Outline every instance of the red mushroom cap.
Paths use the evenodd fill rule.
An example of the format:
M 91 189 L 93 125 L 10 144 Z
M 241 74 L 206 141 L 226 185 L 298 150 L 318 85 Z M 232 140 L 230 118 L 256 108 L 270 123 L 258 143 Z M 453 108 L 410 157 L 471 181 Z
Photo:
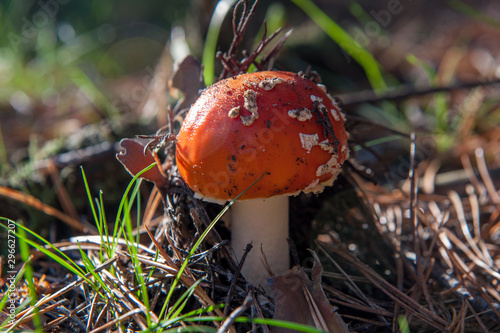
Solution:
M 267 71 L 240 75 L 220 81 L 206 89 L 192 106 L 185 119 L 178 136 L 176 155 L 178 168 L 181 176 L 198 195 L 213 201 L 233 199 L 247 188 L 264 173 L 263 179 L 245 193 L 240 199 L 266 198 L 282 194 L 297 194 L 301 192 L 320 192 L 324 186 L 331 185 L 336 178 L 344 161 L 348 158 L 347 135 L 344 124 L 344 116 L 336 104 L 328 95 L 325 88 L 300 75 L 286 72 Z

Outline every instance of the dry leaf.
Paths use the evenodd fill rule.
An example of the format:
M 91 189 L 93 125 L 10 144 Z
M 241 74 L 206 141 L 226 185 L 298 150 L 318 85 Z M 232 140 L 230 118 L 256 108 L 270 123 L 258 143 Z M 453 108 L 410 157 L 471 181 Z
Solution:
M 137 140 L 131 139 L 122 139 L 120 142 L 121 147 L 125 149 L 118 153 L 116 157 L 130 174 L 134 176 L 148 166 L 155 162 L 155 160 L 148 149 L 146 150 L 146 154 L 144 154 L 144 145 Z M 158 188 L 160 188 L 166 184 L 167 180 L 162 174 L 157 166 L 152 168 L 141 175 L 141 178 L 155 183 Z
M 183 109 L 189 108 L 196 100 L 199 94 L 199 90 L 203 88 L 203 85 L 201 79 L 201 71 L 202 71 L 200 62 L 195 57 L 188 55 L 181 63 L 176 66 L 172 75 L 169 81 L 169 85 L 171 89 L 177 89 L 182 93 L 182 97 L 175 106 L 172 113 L 176 114 Z
M 274 294 L 275 308 L 274 319 L 289 321 L 309 325 L 328 332 L 337 333 L 349 333 L 348 328 L 336 311 L 336 308 L 330 304 L 323 291 L 321 284 L 322 267 L 315 253 L 313 254 L 315 260 L 311 276 L 312 281 L 308 277 L 302 267 L 296 266 L 284 274 L 273 278 L 271 288 Z M 282 328 L 275 328 L 272 333 L 281 333 L 296 332 L 293 330 Z

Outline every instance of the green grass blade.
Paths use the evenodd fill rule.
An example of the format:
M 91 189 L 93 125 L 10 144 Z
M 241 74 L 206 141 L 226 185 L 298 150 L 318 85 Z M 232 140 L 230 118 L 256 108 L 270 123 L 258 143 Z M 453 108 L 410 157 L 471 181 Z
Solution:
M 25 271 L 25 267 L 26 265 L 24 264 L 16 275 L 14 281 L 14 283 L 10 285 L 12 286 L 16 286 L 21 280 L 24 276 Z M 6 304 L 9 300 L 10 298 L 11 292 L 5 292 L 0 303 L 0 313 L 2 312 Z M 13 305 L 16 303 L 11 303 L 13 308 L 14 314 L 16 314 L 23 310 L 23 308 L 19 306 Z M 0 324 L 0 332 L 7 324 L 8 326 L 10 319 L 12 318 L 8 317 L 5 321 Z M 11 291 L 17 293 L 15 289 Z M 10 303 L 7 308 L 11 307 Z M 9 314 L 10 314 L 10 309 L 8 310 Z M 26 306 L 30 304 L 26 303 Z M 13 300 L 15 300 L 14 297 Z M 14 288 L 16 287 L 11 287 Z
M 116 215 L 115 226 L 113 233 L 113 237 L 115 240 L 113 244 L 113 255 L 115 249 L 117 245 L 117 241 L 120 236 L 121 231 L 120 224 L 121 226 L 120 219 L 124 208 L 125 200 L 128 200 L 128 195 L 135 183 L 144 172 L 146 172 L 156 166 L 156 161 L 150 165 L 139 172 L 133 178 L 129 183 L 123 195 L 119 205 L 118 210 Z
M 370 52 L 369 52 L 354 39 L 341 27 L 335 22 L 310 0 L 290 0 L 300 8 L 320 27 L 343 49 L 363 68 L 368 79 L 373 89 L 379 93 L 387 90 L 387 86 L 380 69 L 381 67 Z
M 136 215 L 137 213 L 136 220 L 136 231 L 137 229 L 135 243 L 138 244 L 140 243 L 140 233 L 139 231 L 141 223 L 141 198 L 140 194 L 135 196 L 136 200 Z
M 101 110 L 105 113 L 106 118 L 111 118 L 109 119 L 120 117 L 120 113 L 118 109 L 105 95 L 100 88 L 96 86 L 95 82 L 78 66 L 72 66 L 68 69 L 69 73 L 69 77 L 73 82 L 80 90 L 84 92 L 88 92 L 94 96 L 94 101 L 96 105 L 101 105 L 105 107 Z
M 85 172 L 84 171 L 83 166 L 81 166 L 80 169 L 81 169 L 82 177 L 84 182 L 84 186 L 87 194 L 89 205 L 90 203 L 91 210 L 93 214 L 94 220 L 98 226 L 99 219 L 96 210 L 95 206 L 94 206 L 92 197 Z
M 166 333 L 183 332 L 193 332 L 214 333 L 218 332 L 218 329 L 214 327 L 206 326 L 200 326 L 198 325 L 196 326 L 178 327 L 167 330 L 162 332 Z
M 33 323 L 35 327 L 37 332 L 42 332 L 42 322 L 39 313 L 39 309 L 35 306 L 37 302 L 37 292 L 34 283 L 34 273 L 33 268 L 31 265 L 31 256 L 29 246 L 25 240 L 27 236 L 24 228 L 18 228 L 19 236 L 19 247 L 20 251 L 21 259 L 25 264 L 25 281 L 27 282 L 30 293 L 29 300 L 30 306 L 34 308 Z
M 459 0 L 448 0 L 446 2 L 448 6 L 461 13 L 472 18 L 481 23 L 485 23 L 491 26 L 496 29 L 500 29 L 500 21 L 492 17 L 487 15 L 465 3 Z
M 363 7 L 357 2 L 351 2 L 348 7 L 351 14 L 351 15 L 355 17 L 361 25 L 365 25 L 372 21 L 373 21 L 373 17 L 365 11 Z M 383 31 L 382 29 L 379 30 Z
M 148 326 L 151 325 L 150 307 L 148 294 L 145 280 L 144 279 L 141 263 L 137 258 L 138 252 L 138 246 L 133 246 L 140 243 L 134 239 L 133 233 L 132 222 L 130 212 L 132 205 L 132 201 L 134 197 L 140 197 L 139 193 L 140 181 L 135 184 L 131 199 L 130 201 L 125 200 L 121 227 L 128 250 L 130 254 L 131 260 L 134 267 L 134 273 L 139 284 L 138 297 L 141 298 L 147 310 L 146 314 L 147 318 Z M 137 222 L 140 223 L 140 218 Z
M 214 69 L 215 57 L 217 50 L 217 43 L 223 21 L 229 11 L 237 0 L 219 0 L 212 15 L 207 34 L 203 51 L 202 60 L 204 81 L 206 86 L 213 84 L 214 80 Z
M 14 224 L 18 227 L 29 233 L 41 241 L 46 244 L 56 252 L 59 256 L 40 245 L 30 240 L 26 237 L 23 238 L 23 240 L 33 247 L 40 251 L 65 267 L 75 274 L 83 278 L 85 273 L 78 265 L 65 254 L 61 251 L 55 247 L 49 242 L 39 235 L 27 228 L 20 224 L 6 218 L 0 217 L 0 220 L 9 221 Z M 16 232 L 14 235 L 19 238 L 23 236 Z M 0 226 L 7 229 L 7 228 L 4 224 L 0 223 Z
M 410 333 L 410 330 L 408 322 L 406 317 L 402 315 L 399 315 L 397 319 L 399 328 L 401 333 Z
M 26 298 L 21 304 L 17 306 L 16 311 L 15 310 L 16 315 L 22 311 L 26 310 L 24 309 L 30 306 L 30 299 L 28 298 Z M 14 325 L 12 327 L 4 331 L 3 330 L 1 331 L 0 332 L 4 333 L 15 332 L 23 332 L 25 331 L 16 330 Z M 26 317 L 27 316 L 23 316 L 20 318 L 18 318 L 15 322 L 21 321 L 22 319 Z M 8 322 L 4 323 L 3 322 L 1 326 L 0 324 L 0 329 L 1 327 L 2 329 L 4 324 L 8 324 Z
M 209 306 L 205 308 L 201 308 L 187 313 L 181 316 L 170 319 L 164 320 L 152 325 L 142 332 L 143 333 L 155 332 L 159 328 L 166 328 L 170 326 L 187 318 L 196 317 L 200 316 L 209 312 L 213 312 L 215 309 L 219 309 L 224 307 L 223 303 L 215 306 Z
M 196 288 L 202 280 L 201 279 L 197 281 L 185 291 L 172 307 L 168 314 L 167 315 L 168 318 L 174 318 L 179 316 L 181 311 L 182 311 L 187 303 L 188 299 L 191 297 L 194 292 Z
M 99 200 L 97 201 L 97 205 L 99 212 L 99 222 L 98 231 L 101 238 L 100 250 L 99 253 L 101 261 L 105 261 L 103 253 L 103 248 L 106 253 L 108 259 L 112 257 L 112 250 L 110 246 L 108 231 L 104 202 L 103 201 L 103 195 L 102 191 L 99 191 Z
M 302 324 L 281 320 L 261 318 L 250 318 L 242 316 L 235 318 L 235 323 L 248 323 L 263 324 L 271 326 L 284 328 L 293 330 L 298 332 L 313 333 L 329 333 L 327 332 L 308 325 Z M 215 316 L 207 316 L 203 317 L 197 317 L 183 318 L 183 321 L 188 322 L 205 322 L 218 321 L 222 322 L 226 318 Z
M 0 129 L 0 177 L 4 178 L 4 175 L 8 174 L 7 173 L 7 171 L 11 169 L 9 161 L 6 150 L 5 145 L 1 128 Z
M 97 283 L 109 294 L 111 295 L 112 293 L 110 289 L 105 282 L 104 282 L 99 274 L 95 272 L 96 268 L 92 261 L 90 259 L 85 252 L 81 249 L 80 244 L 78 244 L 83 263 L 87 270 L 94 278 L 96 282 L 91 284 L 92 288 L 97 292 L 99 292 L 99 289 L 96 284 Z

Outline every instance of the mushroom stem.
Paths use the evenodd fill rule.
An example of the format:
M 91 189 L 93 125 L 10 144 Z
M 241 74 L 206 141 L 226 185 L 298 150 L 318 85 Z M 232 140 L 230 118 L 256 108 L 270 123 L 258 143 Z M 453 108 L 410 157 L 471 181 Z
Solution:
M 262 262 L 262 251 L 274 275 L 280 275 L 286 272 L 289 268 L 290 262 L 288 241 L 287 243 L 289 214 L 288 209 L 288 196 L 284 195 L 280 195 L 266 199 L 256 199 L 237 201 L 231 206 L 231 221 L 232 247 L 236 255 L 237 260 L 240 261 L 244 253 L 247 244 L 252 243 L 253 247 L 247 256 L 241 272 L 244 277 L 251 283 L 257 286 L 260 284 L 266 289 L 268 289 L 267 279 L 270 277 Z

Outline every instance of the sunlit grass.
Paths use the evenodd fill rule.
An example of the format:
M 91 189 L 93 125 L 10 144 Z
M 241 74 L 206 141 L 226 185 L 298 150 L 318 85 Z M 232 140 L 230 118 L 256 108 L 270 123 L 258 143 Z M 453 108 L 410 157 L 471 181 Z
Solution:
M 500 29 L 500 20 L 496 19 L 493 17 L 486 14 L 467 4 L 462 1 L 458 0 L 447 0 L 446 3 L 452 8 L 463 14 L 472 18 L 479 22 L 488 24 L 496 29 Z
M 456 131 L 455 125 L 457 124 L 457 117 L 459 116 L 455 116 L 456 119 L 449 119 L 449 114 L 448 95 L 445 93 L 436 93 L 432 95 L 433 102 L 431 106 L 427 108 L 427 118 L 431 123 L 429 124 L 431 128 L 436 136 L 436 141 L 437 149 L 441 151 L 447 151 L 453 144 Z M 426 76 L 431 86 L 437 86 L 441 83 L 438 81 L 438 75 L 432 66 L 424 61 L 421 60 L 412 54 L 407 55 L 407 61 L 414 66 L 419 68 Z
M 2 217 L 1 220 L 17 225 L 17 232 L 13 233 L 19 240 L 22 260 L 25 264 L 23 269 L 18 274 L 23 274 L 33 296 L 37 294 L 33 286 L 33 271 L 30 264 L 28 245 L 42 253 L 83 280 L 105 299 L 107 295 L 113 294 L 107 284 L 103 279 L 100 274 L 96 273 L 96 267 L 93 261 L 89 258 L 84 250 L 80 248 L 81 261 L 83 268 L 51 243 L 33 231 L 18 223 Z M 96 224 L 102 241 L 101 246 L 108 258 L 112 258 L 115 254 L 118 239 L 122 232 L 129 236 L 124 239 L 131 241 L 127 244 L 135 269 L 136 277 L 139 282 L 142 299 L 147 308 L 146 316 L 149 324 L 151 323 L 149 315 L 149 301 L 145 282 L 143 278 L 141 266 L 137 260 L 137 249 L 131 244 L 139 244 L 134 240 L 130 222 L 131 205 L 128 200 L 138 200 L 139 194 L 138 188 L 140 175 L 156 165 L 153 164 L 143 170 L 131 180 L 121 200 L 117 216 L 117 223 L 123 227 L 116 228 L 110 240 L 107 230 L 101 195 L 96 207 L 94 205 L 85 174 L 82 168 L 82 173 L 89 200 Z M 40 327 L 40 321 L 37 314 L 38 308 L 37 304 L 44 302 L 48 295 L 38 301 L 32 298 L 30 303 L 35 312 L 34 321 L 36 327 Z M 0 304 L 0 312 L 6 302 L 5 297 Z M 40 244 L 30 239 L 27 234 L 40 242 Z M 101 253 L 101 260 L 104 261 L 104 253 Z M 132 190 L 131 199 L 127 196 Z M 0 224 L 3 228 L 8 229 L 6 225 Z M 3 323 L 0 328 L 5 327 L 6 323 Z M 124 224 L 128 225 L 125 231 Z M 22 280 L 17 277 L 17 281 Z M 102 293 L 102 289 L 107 293 Z
M 397 317 L 398 323 L 400 329 L 400 333 L 410 333 L 410 330 L 408 322 L 406 317 L 405 317 L 401 315 Z
M 381 67 L 372 54 L 368 51 L 354 39 L 339 25 L 326 14 L 310 0 L 290 0 L 299 7 L 333 40 L 351 57 L 363 68 L 368 79 L 373 89 L 377 92 L 382 92 L 387 89 L 387 85 L 384 79 L 381 71 Z
M 236 0 L 222 0 L 218 2 L 212 15 L 204 45 L 202 60 L 204 82 L 206 86 L 213 84 L 215 72 L 215 58 L 217 50 L 217 44 L 223 21 L 226 16 L 236 2 Z

